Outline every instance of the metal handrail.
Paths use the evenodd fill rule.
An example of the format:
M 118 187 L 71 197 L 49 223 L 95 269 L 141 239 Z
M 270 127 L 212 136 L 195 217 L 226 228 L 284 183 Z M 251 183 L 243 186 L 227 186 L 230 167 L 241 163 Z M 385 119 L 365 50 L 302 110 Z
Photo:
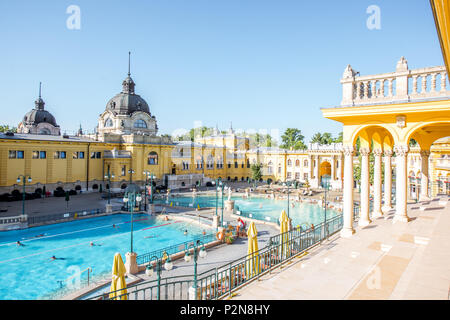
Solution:
M 156 250 L 136 256 L 136 260 L 138 265 L 147 264 L 151 262 L 151 257 L 156 256 L 161 256 L 165 251 L 169 255 L 175 254 L 177 253 L 186 251 L 188 246 L 194 242 L 200 240 L 206 244 L 212 242 L 216 240 L 215 234 L 208 234 L 204 235 L 197 236 L 190 240 L 183 242 L 167 247 Z
M 308 249 L 341 230 L 343 225 L 343 215 L 341 214 L 327 221 L 307 230 L 296 228 L 284 233 L 270 237 L 269 245 L 257 251 L 253 254 L 246 255 L 219 267 L 213 268 L 197 274 L 197 290 L 195 298 L 208 300 L 221 298 L 231 294 L 233 290 L 271 270 L 274 267 L 280 266 L 287 261 L 303 253 Z M 189 299 L 188 290 L 193 282 L 193 274 L 169 277 L 162 279 L 160 285 L 165 293 L 162 298 L 167 299 Z M 156 279 L 127 287 L 127 298 L 150 300 L 156 298 L 157 286 Z M 109 299 L 109 293 L 105 293 L 90 299 Z M 120 299 L 121 295 L 116 298 Z
M 33 217 L 28 216 L 27 219 L 28 225 L 38 224 L 50 221 L 55 221 L 75 219 L 76 217 L 89 216 L 93 215 L 102 214 L 106 212 L 106 208 L 96 208 L 98 209 L 81 210 L 51 214 L 42 216 L 31 216 Z

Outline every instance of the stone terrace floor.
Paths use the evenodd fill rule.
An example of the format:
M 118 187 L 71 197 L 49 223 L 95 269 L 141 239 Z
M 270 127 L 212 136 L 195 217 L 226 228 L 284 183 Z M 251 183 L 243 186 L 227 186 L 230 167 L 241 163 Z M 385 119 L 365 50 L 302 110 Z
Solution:
M 392 223 L 394 211 L 389 212 L 383 217 L 374 220 L 370 225 L 363 228 L 355 226 L 356 233 L 350 238 L 345 238 L 335 235 L 321 245 L 313 249 L 303 257 L 294 259 L 281 269 L 276 269 L 269 275 L 265 275 L 237 291 L 232 300 L 243 299 L 251 300 L 266 299 L 321 299 L 396 300 L 419 299 L 423 300 L 434 299 L 445 300 L 449 299 L 450 281 L 450 202 L 448 196 L 440 196 L 429 202 L 408 205 L 408 215 L 412 220 L 408 223 Z

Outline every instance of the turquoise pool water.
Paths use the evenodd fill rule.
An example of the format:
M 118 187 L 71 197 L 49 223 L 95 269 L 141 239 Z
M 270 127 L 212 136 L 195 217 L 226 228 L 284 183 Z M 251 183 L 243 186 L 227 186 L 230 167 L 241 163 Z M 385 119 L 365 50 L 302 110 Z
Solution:
M 277 222 L 281 214 L 282 210 L 288 211 L 287 200 L 282 199 L 278 200 L 258 197 L 251 197 L 247 199 L 234 196 L 230 199 L 235 201 L 235 207 L 243 212 L 242 216 L 247 216 L 255 219 L 273 222 Z M 289 213 L 293 226 L 301 225 L 305 223 L 310 224 L 312 223 L 316 225 L 324 221 L 325 213 L 324 209 L 319 205 L 306 202 L 297 202 L 291 197 L 290 202 Z M 176 197 L 170 198 L 168 203 L 173 202 L 173 205 L 182 204 L 186 206 L 197 207 L 198 204 L 201 207 L 216 207 L 216 196 L 198 196 L 196 197 Z M 336 210 L 327 208 L 327 220 L 341 214 Z M 219 194 L 218 203 L 218 214 L 221 215 L 221 205 L 222 201 Z M 224 197 L 224 201 L 229 198 Z M 158 202 L 167 202 L 166 200 L 162 201 Z
M 71 286 L 76 285 L 76 279 L 66 280 L 81 270 L 91 267 L 93 272 L 91 277 L 98 278 L 110 274 L 115 253 L 120 252 L 125 263 L 125 253 L 130 251 L 130 214 L 118 214 L 110 216 L 93 218 L 20 230 L 0 232 L 0 299 L 5 300 L 51 299 L 70 289 Z M 189 223 L 174 221 L 167 222 L 150 216 L 146 214 L 134 214 L 133 233 L 133 248 L 138 254 L 142 254 L 186 241 L 200 235 L 204 229 Z M 82 282 L 86 281 L 87 273 L 83 273 L 81 277 Z M 18 246 L 15 241 L 20 241 L 24 246 Z M 52 256 L 56 256 L 57 260 L 50 261 Z M 188 234 L 184 235 L 184 229 L 188 229 Z M 91 240 L 95 246 L 90 245 Z

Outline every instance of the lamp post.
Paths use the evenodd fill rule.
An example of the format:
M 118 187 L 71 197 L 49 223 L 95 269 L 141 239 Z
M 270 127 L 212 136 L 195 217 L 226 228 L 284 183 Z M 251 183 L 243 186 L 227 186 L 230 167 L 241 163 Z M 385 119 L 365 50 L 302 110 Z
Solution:
M 328 237 L 327 217 L 327 199 L 326 201 L 327 196 L 327 192 L 329 188 L 329 180 L 327 179 L 325 179 L 324 188 L 324 232 L 326 233 L 326 237 Z
M 290 200 L 289 196 L 290 192 L 290 186 L 291 182 L 287 181 L 282 185 L 287 186 L 287 215 L 289 219 L 290 217 L 289 213 L 290 211 Z
M 223 220 L 224 206 L 223 193 L 225 185 L 224 184 L 222 181 L 219 181 L 219 186 L 217 190 L 221 190 L 221 226 L 223 227 L 224 222 Z
M 22 205 L 22 215 L 25 215 L 25 187 L 27 180 L 30 184 L 32 181 L 32 180 L 31 176 L 27 175 L 19 175 L 17 179 L 17 181 L 19 184 L 22 180 L 23 184 L 23 188 Z
M 129 204 L 131 215 L 131 223 L 130 242 L 130 248 L 131 248 L 130 252 L 133 253 L 133 211 L 136 204 L 137 203 L 139 203 L 142 199 L 141 195 L 138 192 L 137 196 L 135 192 L 128 192 L 123 199 L 124 204 Z
M 108 169 L 108 172 L 106 176 L 105 174 L 105 179 L 108 179 L 108 187 L 109 185 L 108 192 L 108 204 L 110 204 L 111 196 L 111 191 L 110 193 L 111 187 L 111 178 L 113 178 L 114 180 L 115 177 L 113 173 L 111 174 Z
M 150 196 L 150 204 L 154 203 L 153 202 L 153 177 L 154 177 L 153 173 L 150 172 L 146 170 L 142 172 L 145 176 L 145 194 L 144 209 L 146 212 L 147 208 L 148 190 L 147 191 L 148 178 L 150 175 L 150 189 L 151 187 Z
M 190 262 L 191 258 L 189 252 L 190 248 L 193 248 L 194 262 L 194 282 L 193 286 L 195 298 L 196 301 L 197 299 L 197 264 L 198 256 L 202 257 L 200 258 L 205 258 L 207 254 L 206 250 L 202 241 L 198 240 L 197 241 L 190 244 L 187 248 L 187 250 L 184 258 L 186 262 Z M 200 245 L 201 249 L 199 250 Z
M 173 268 L 173 264 L 171 261 L 169 256 L 167 256 L 167 261 L 164 256 L 165 255 L 167 255 L 164 250 L 163 256 L 163 257 L 152 256 L 149 261 L 155 261 L 155 266 L 157 274 L 157 284 L 158 282 L 157 291 L 157 300 L 160 300 L 160 283 L 162 267 L 163 262 L 164 262 L 164 270 L 165 268 L 168 272 L 169 271 Z M 150 263 L 149 263 L 146 268 L 145 274 L 150 277 L 153 275 L 153 269 Z
M 133 169 L 129 169 L 128 172 L 130 175 L 130 185 L 132 182 L 132 174 L 136 173 L 135 172 Z

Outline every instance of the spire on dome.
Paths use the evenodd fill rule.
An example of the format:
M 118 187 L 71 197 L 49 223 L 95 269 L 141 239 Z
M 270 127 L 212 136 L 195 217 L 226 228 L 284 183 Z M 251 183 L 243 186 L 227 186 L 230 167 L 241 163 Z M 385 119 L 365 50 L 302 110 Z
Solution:
M 39 84 L 39 96 L 37 100 L 35 102 L 35 109 L 44 110 L 44 107 L 45 103 L 41 97 L 41 81 Z
M 129 52 L 128 67 L 128 74 L 127 78 L 123 81 L 122 85 L 123 87 L 122 91 L 123 93 L 134 94 L 135 84 L 131 77 L 130 68 L 131 52 Z
M 230 125 L 229 134 L 234 134 L 234 131 L 232 126 L 232 122 L 230 122 Z

